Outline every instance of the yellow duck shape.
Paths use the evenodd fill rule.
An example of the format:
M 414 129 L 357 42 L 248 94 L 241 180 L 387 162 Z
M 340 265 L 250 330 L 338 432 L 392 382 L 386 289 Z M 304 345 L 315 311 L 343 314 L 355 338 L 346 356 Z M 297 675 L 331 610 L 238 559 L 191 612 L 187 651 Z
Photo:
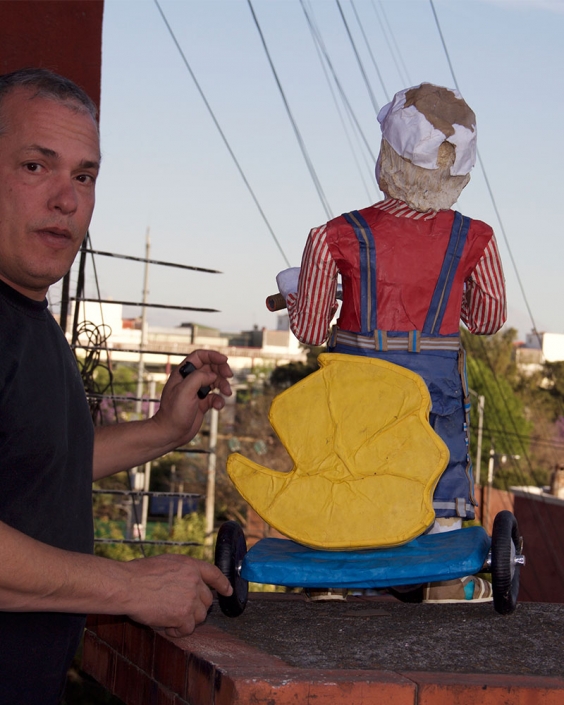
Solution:
M 422 534 L 435 521 L 431 495 L 448 462 L 449 449 L 429 425 L 430 397 L 426 384 L 420 376 L 402 367 L 374 358 L 331 353 L 319 355 L 320 369 L 277 396 L 271 405 L 269 420 L 294 462 L 293 470 L 286 474 L 263 467 L 238 454 L 231 454 L 227 464 L 228 474 L 243 497 L 268 524 L 295 541 L 314 548 L 340 550 L 384 547 L 402 544 Z

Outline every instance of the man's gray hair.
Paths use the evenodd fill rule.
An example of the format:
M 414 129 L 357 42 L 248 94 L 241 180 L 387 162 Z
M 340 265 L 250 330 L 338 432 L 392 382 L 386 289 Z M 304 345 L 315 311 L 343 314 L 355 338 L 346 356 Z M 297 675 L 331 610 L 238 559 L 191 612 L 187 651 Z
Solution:
M 33 92 L 32 98 L 40 97 L 50 99 L 69 104 L 69 107 L 86 112 L 96 121 L 97 115 L 97 106 L 82 88 L 69 79 L 47 69 L 39 68 L 25 68 L 6 74 L 0 75 L 0 136 L 4 130 L 2 115 L 2 101 L 9 93 L 18 88 L 28 89 Z

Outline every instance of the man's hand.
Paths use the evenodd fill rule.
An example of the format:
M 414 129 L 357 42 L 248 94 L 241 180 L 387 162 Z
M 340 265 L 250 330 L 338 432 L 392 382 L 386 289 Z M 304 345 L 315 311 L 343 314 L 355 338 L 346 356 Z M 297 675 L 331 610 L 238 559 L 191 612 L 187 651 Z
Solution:
M 61 612 L 125 615 L 174 637 L 184 636 L 192 632 L 197 624 L 204 621 L 212 601 L 212 588 L 227 597 L 233 593 L 227 578 L 214 565 L 184 556 L 170 554 L 124 562 L 59 549 L 39 542 L 0 522 L 0 609 L 9 612 Z
M 221 594 L 227 596 L 232 595 L 232 588 L 227 578 L 214 566 L 208 563 L 179 555 L 167 554 L 159 556 L 135 560 L 125 564 L 131 575 L 131 607 L 127 609 L 127 613 L 132 619 L 158 630 L 162 630 L 170 637 L 181 637 L 192 633 L 196 625 L 204 621 L 213 599 L 211 589 L 215 589 Z
M 183 379 L 177 367 L 170 376 L 163 390 L 159 409 L 153 418 L 154 422 L 158 424 L 164 436 L 173 439 L 176 445 L 180 445 L 192 439 L 199 430 L 205 413 L 211 408 L 222 409 L 225 404 L 223 397 L 218 394 L 210 393 L 202 399 L 198 397 L 198 391 L 203 387 L 209 386 L 227 397 L 233 393 L 228 380 L 232 377 L 232 372 L 227 362 L 227 356 L 215 351 L 198 350 L 188 355 L 184 362 L 190 362 L 196 369 Z
M 226 403 L 221 395 L 229 396 L 232 392 L 228 381 L 232 374 L 225 355 L 215 351 L 198 350 L 188 355 L 184 362 L 190 362 L 196 369 L 184 378 L 176 368 L 171 374 L 163 390 L 159 410 L 151 419 L 95 428 L 93 479 L 97 480 L 108 475 L 137 466 L 154 459 L 190 441 L 198 432 L 205 414 L 210 408 L 221 409 Z M 211 393 L 203 398 L 198 398 L 198 391 L 206 385 L 221 394 Z

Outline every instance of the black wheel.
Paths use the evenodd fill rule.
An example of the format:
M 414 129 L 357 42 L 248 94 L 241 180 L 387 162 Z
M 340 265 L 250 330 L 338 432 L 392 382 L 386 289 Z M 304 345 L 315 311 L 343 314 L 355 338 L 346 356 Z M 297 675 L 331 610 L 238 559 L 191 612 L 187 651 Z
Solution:
M 512 613 L 516 609 L 519 587 L 519 576 L 520 564 L 515 559 L 521 556 L 521 539 L 519 535 L 517 521 L 514 515 L 508 511 L 500 511 L 495 518 L 492 532 L 491 561 L 492 583 L 494 607 L 497 612 L 504 615 Z
M 239 576 L 239 571 L 241 563 L 247 551 L 245 538 L 241 527 L 236 521 L 228 521 L 221 525 L 218 533 L 215 552 L 215 564 L 228 579 L 233 587 L 233 593 L 229 598 L 218 594 L 218 599 L 221 610 L 227 617 L 238 617 L 245 609 L 248 597 L 248 582 Z

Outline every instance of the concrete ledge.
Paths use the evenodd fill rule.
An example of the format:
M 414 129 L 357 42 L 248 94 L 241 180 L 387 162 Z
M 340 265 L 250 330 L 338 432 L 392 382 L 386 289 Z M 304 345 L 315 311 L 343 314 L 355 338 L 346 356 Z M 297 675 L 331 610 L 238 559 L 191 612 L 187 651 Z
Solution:
M 532 675 L 531 670 L 538 656 L 545 662 L 542 650 L 530 661 L 516 657 L 516 672 L 497 673 L 499 663 L 504 668 L 500 648 L 517 654 L 513 630 L 524 629 L 527 609 L 532 609 L 533 624 L 538 623 L 540 639 L 554 652 L 551 633 L 556 618 L 564 620 L 564 605 L 524 605 L 510 618 L 496 616 L 490 604 L 468 611 L 467 605 L 404 605 L 388 599 L 355 599 L 342 603 L 315 605 L 303 602 L 302 596 L 256 593 L 242 617 L 229 621 L 215 606 L 207 621 L 189 637 L 173 640 L 124 618 L 99 616 L 89 618 L 84 647 L 83 669 L 128 705 L 357 705 L 532 705 L 561 705 L 564 701 L 564 653 L 558 628 L 553 636 L 559 646 L 544 675 Z M 461 672 L 457 659 L 443 660 L 439 649 L 450 651 L 451 622 L 465 623 L 480 660 L 468 658 L 468 663 L 489 665 L 480 672 Z M 429 654 L 429 669 L 412 668 L 419 663 L 405 639 L 404 623 L 412 634 L 430 616 L 437 632 L 428 636 L 437 651 Z M 500 627 L 499 639 L 492 645 L 477 627 L 482 619 L 491 619 Z M 538 635 L 523 633 L 522 650 L 529 652 Z M 347 667 L 326 667 L 331 660 Z M 550 619 L 538 619 L 545 607 Z M 367 642 L 374 645 L 367 661 Z M 426 649 L 424 642 L 415 646 Z M 341 642 L 335 634 L 343 634 Z

